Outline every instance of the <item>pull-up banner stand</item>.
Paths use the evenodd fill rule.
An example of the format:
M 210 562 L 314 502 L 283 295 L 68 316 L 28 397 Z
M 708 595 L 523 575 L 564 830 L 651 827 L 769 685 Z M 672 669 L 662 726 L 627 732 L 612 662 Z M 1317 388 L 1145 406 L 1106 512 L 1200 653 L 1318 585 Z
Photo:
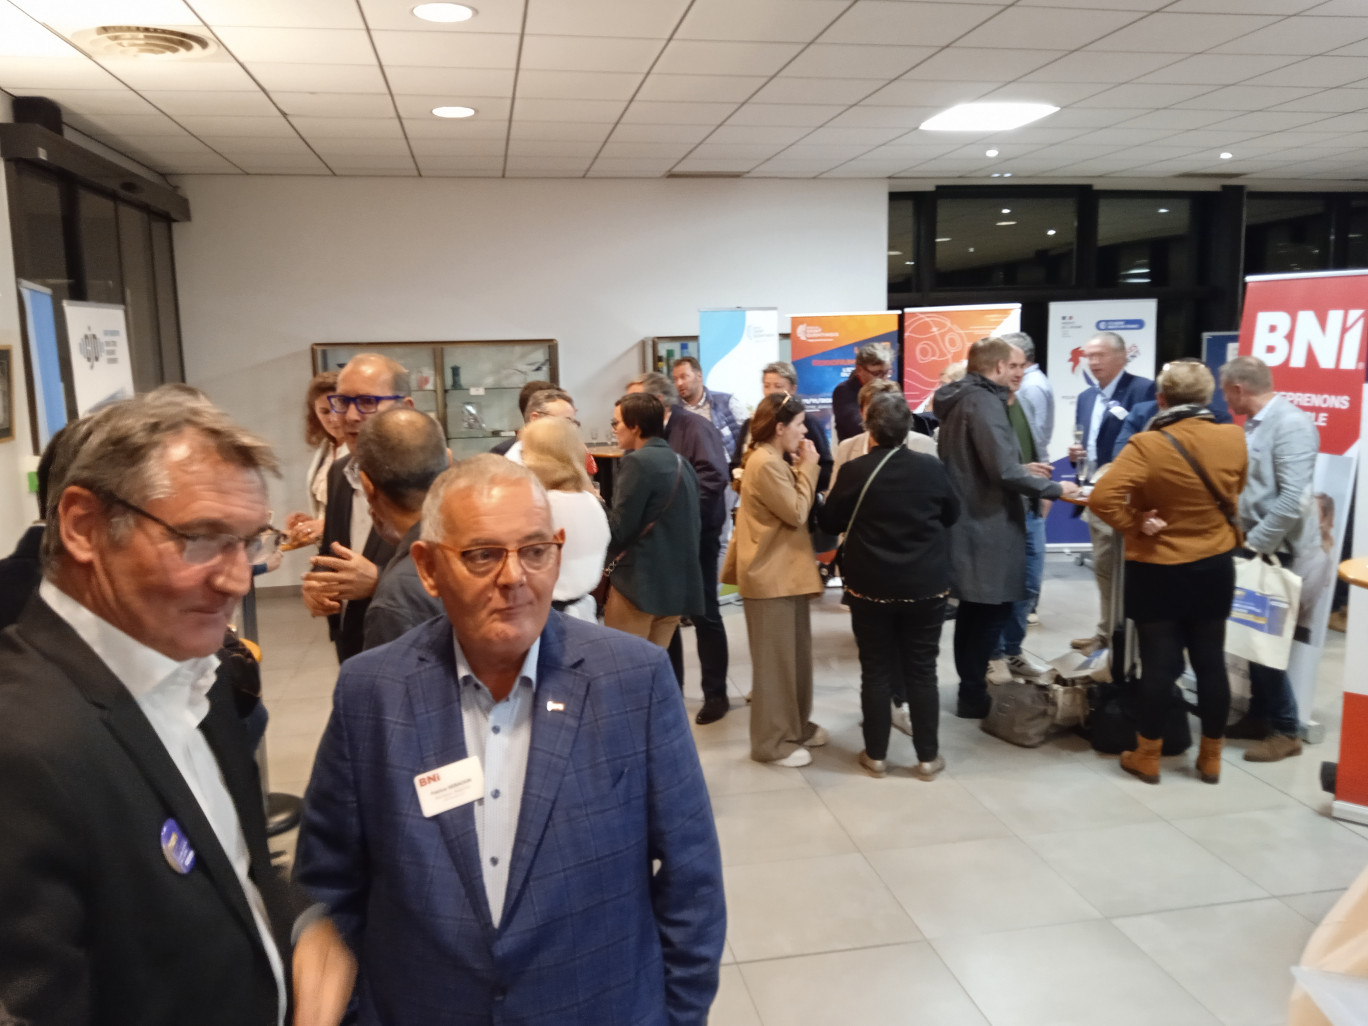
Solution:
M 1297 640 L 1293 644 L 1288 671 L 1303 724 L 1310 719 L 1322 649 L 1358 461 L 1365 382 L 1364 316 L 1368 306 L 1368 270 L 1248 277 L 1239 341 L 1239 354 L 1256 356 L 1271 367 L 1276 393 L 1311 415 L 1319 432 L 1320 446 L 1310 494 L 1303 498 L 1303 513 L 1317 520 L 1320 532 L 1305 532 L 1319 542 L 1298 553 L 1293 569 L 1303 578 Z M 1368 696 L 1360 665 L 1346 659 L 1345 667 L 1357 670 L 1346 675 L 1336 814 L 1368 823 L 1368 762 L 1362 751 L 1368 743 Z
M 899 314 L 895 312 L 873 312 L 869 313 L 798 315 L 791 316 L 790 342 L 791 358 L 798 377 L 797 389 L 808 417 L 816 419 L 830 435 L 832 426 L 832 391 L 853 372 L 857 349 L 866 344 L 880 344 L 888 350 L 890 366 L 897 367 Z
M 705 385 L 711 390 L 733 394 L 752 410 L 762 397 L 761 377 L 764 365 L 779 359 L 778 308 L 731 308 L 700 311 L 698 353 Z
M 1020 330 L 1020 303 L 908 308 L 904 310 L 903 329 L 903 388 L 910 406 L 915 412 L 926 408 L 938 385 L 939 376 L 949 366 L 966 359 L 970 345 L 981 338 Z

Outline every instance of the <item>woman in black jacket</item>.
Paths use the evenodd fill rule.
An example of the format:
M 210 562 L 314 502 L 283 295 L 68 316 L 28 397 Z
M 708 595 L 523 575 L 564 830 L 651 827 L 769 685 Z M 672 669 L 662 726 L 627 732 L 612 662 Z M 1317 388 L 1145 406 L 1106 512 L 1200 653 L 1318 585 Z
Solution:
M 905 698 L 908 703 L 917 761 L 912 774 L 931 781 L 946 765 L 938 750 L 939 699 L 936 666 L 945 602 L 951 583 L 946 529 L 959 516 L 959 505 L 948 476 L 939 458 L 903 448 L 912 416 L 903 395 L 887 393 L 873 397 L 864 417 L 873 445 L 868 453 L 846 464 L 818 516 L 822 529 L 832 533 L 846 533 L 841 559 L 841 572 L 861 664 L 861 696 L 865 750 L 859 754 L 860 765 L 873 776 L 884 777 L 891 722 L 891 698 Z

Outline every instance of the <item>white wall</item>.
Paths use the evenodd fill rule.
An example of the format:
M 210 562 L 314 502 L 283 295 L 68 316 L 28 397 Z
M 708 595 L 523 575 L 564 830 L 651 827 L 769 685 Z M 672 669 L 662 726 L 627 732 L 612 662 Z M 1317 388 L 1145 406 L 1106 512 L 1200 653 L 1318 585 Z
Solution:
M 887 183 L 880 181 L 610 180 L 507 180 L 193 176 L 179 182 L 191 205 L 192 221 L 176 226 L 174 235 L 187 379 L 276 444 L 285 464 L 285 482 L 273 495 L 278 517 L 304 506 L 301 395 L 311 370 L 308 346 L 314 342 L 558 338 L 561 382 L 575 395 L 584 424 L 605 424 L 624 383 L 638 368 L 637 341 L 646 335 L 695 334 L 700 307 L 778 306 L 782 331 L 790 313 L 883 309 L 886 299 Z M 298 559 L 262 584 L 295 584 Z

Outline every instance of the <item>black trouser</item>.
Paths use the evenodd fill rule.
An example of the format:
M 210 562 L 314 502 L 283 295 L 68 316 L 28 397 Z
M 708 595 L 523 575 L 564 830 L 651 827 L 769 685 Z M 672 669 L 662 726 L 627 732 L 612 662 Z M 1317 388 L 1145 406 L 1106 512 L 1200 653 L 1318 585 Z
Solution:
M 1174 698 L 1174 685 L 1183 670 L 1185 648 L 1196 679 L 1202 734 L 1209 738 L 1223 738 L 1230 704 L 1230 691 L 1224 655 L 1225 619 L 1155 621 L 1136 625 L 1142 673 L 1137 694 L 1136 715 L 1138 732 L 1145 738 L 1156 739 L 1163 737 L 1164 724 Z
M 865 750 L 870 759 L 886 759 L 891 723 L 891 700 L 908 703 L 917 760 L 930 763 L 938 754 L 939 699 L 936 667 L 945 602 L 943 597 L 914 602 L 878 603 L 851 596 L 847 598 L 861 666 L 861 699 Z
M 720 552 L 720 528 L 703 531 L 700 536 L 699 555 L 705 602 L 704 615 L 692 617 L 701 672 L 701 687 L 704 698 L 726 697 L 727 689 L 726 680 L 729 661 L 728 641 L 718 602 L 718 559 Z M 676 630 L 668 647 L 669 656 L 677 679 L 682 690 L 684 678 L 681 631 Z
M 954 634 L 954 657 L 959 679 L 958 699 L 962 703 L 979 703 L 987 699 L 986 674 L 990 656 L 998 644 L 1002 630 L 1014 607 L 1014 603 L 989 604 L 966 601 L 962 599 L 959 603 Z

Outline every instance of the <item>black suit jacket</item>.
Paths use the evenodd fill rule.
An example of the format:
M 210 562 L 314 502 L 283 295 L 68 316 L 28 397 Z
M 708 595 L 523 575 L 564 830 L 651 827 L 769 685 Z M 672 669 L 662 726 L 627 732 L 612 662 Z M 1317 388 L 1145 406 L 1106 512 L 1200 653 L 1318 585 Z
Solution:
M 834 388 L 832 396 L 832 405 L 835 429 L 838 442 L 862 433 L 864 429 L 858 398 L 861 385 L 852 368 L 851 374 Z
M 669 447 L 693 466 L 697 478 L 701 527 L 704 532 L 719 532 L 726 517 L 725 492 L 729 480 L 728 461 L 721 433 L 710 421 L 685 409 L 682 404 L 675 403 L 671 409 L 671 416 L 665 426 L 664 435 Z
M 42 577 L 40 549 L 45 527 L 40 524 L 29 527 L 10 556 L 0 560 L 0 629 L 17 622 L 30 596 L 36 591 Z
M 334 540 L 351 549 L 351 523 L 355 491 L 344 472 L 353 457 L 349 454 L 333 463 L 328 476 L 328 498 L 319 549 L 320 554 L 333 555 L 332 546 Z M 335 644 L 339 663 L 363 650 L 365 614 L 372 600 L 368 598 L 348 602 L 341 614 L 330 614 L 328 618 L 330 638 Z M 361 554 L 382 569 L 391 561 L 398 547 L 386 541 L 372 528 L 368 535 Z
M 0 899 L 0 1006 L 40 1026 L 266 1026 L 277 1021 L 277 987 L 243 890 L 205 815 L 132 695 L 70 627 L 38 596 L 16 624 L 0 636 Z M 259 779 L 227 687 L 220 680 L 209 692 L 211 710 L 201 726 L 221 769 L 248 844 L 251 874 L 262 896 L 289 983 L 292 923 L 309 904 L 270 865 Z M 174 872 L 163 857 L 158 838 L 167 819 L 176 819 L 197 855 L 188 874 Z

